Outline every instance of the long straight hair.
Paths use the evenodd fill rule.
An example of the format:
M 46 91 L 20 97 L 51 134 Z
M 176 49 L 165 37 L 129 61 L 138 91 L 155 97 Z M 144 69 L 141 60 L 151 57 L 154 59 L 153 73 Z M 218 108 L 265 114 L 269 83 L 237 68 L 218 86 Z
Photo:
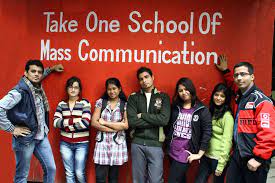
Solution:
M 125 94 L 122 89 L 122 87 L 120 81 L 116 78 L 108 78 L 105 83 L 105 91 L 103 95 L 102 94 L 101 98 L 104 99 L 108 100 L 109 98 L 107 91 L 108 86 L 109 84 L 113 84 L 117 87 L 121 89 L 121 90 L 118 97 L 125 102 L 127 102 L 127 98 Z
M 184 102 L 180 97 L 178 94 L 179 85 L 183 85 L 186 89 L 186 90 L 190 92 L 191 98 L 191 107 L 195 107 L 194 106 L 199 100 L 196 93 L 196 89 L 192 81 L 188 78 L 187 78 L 184 77 L 179 79 L 176 85 L 175 92 L 173 98 L 173 106 L 177 105 L 179 106 L 183 106 Z
M 226 112 L 228 111 L 232 113 L 230 106 L 231 96 L 231 90 L 229 88 L 228 89 L 224 83 L 218 83 L 214 88 L 212 92 L 209 107 L 209 109 L 212 116 L 212 118 L 217 120 L 223 117 L 225 113 Z M 225 96 L 225 102 L 221 106 L 217 106 L 214 101 L 214 96 L 216 92 L 223 92 Z

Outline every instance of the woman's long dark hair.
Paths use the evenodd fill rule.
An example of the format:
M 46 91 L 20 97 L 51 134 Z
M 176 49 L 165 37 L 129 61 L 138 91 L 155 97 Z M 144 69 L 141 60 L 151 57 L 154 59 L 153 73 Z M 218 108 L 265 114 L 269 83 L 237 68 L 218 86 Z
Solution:
M 212 116 L 212 118 L 217 120 L 223 117 L 223 116 L 227 111 L 231 112 L 230 104 L 231 98 L 231 90 L 229 88 L 228 89 L 224 83 L 220 83 L 215 86 L 213 91 L 212 92 L 209 107 L 210 112 Z M 219 106 L 216 105 L 213 98 L 216 92 L 223 92 L 225 96 L 225 101 L 223 105 Z
M 109 98 L 107 91 L 108 86 L 109 84 L 113 84 L 122 90 L 120 92 L 119 94 L 119 97 L 122 101 L 127 102 L 127 100 L 126 96 L 123 91 L 122 88 L 120 81 L 116 78 L 108 78 L 105 83 L 105 90 L 104 94 L 100 97 L 103 99 L 104 99 L 108 100 Z
M 195 107 L 193 106 L 195 105 L 198 100 L 199 102 L 199 100 L 197 96 L 195 87 L 192 81 L 188 78 L 180 78 L 177 83 L 176 86 L 175 92 L 173 98 L 173 106 L 175 106 L 177 105 L 182 107 L 184 103 L 184 102 L 180 97 L 178 94 L 179 85 L 183 85 L 186 89 L 186 90 L 190 92 L 191 98 L 191 107 Z

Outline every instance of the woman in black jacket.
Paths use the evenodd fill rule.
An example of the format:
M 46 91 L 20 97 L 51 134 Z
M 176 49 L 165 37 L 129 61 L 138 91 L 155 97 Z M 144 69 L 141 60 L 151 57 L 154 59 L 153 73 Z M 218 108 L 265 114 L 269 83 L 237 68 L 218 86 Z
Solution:
M 168 138 L 169 140 L 169 155 L 171 159 L 171 163 L 169 175 L 168 179 L 168 183 L 181 183 L 186 182 L 186 172 L 189 166 L 192 161 L 200 159 L 203 155 L 207 149 L 209 141 L 211 137 L 212 126 L 211 119 L 211 115 L 207 107 L 202 104 L 199 100 L 196 94 L 196 90 L 192 82 L 189 78 L 180 78 L 176 85 L 175 94 L 173 98 L 172 113 L 170 124 L 171 124 Z

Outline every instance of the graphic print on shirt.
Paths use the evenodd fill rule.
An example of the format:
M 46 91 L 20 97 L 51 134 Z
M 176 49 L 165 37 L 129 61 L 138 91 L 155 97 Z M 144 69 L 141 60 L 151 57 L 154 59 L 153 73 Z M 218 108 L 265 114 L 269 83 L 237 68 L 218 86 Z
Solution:
M 172 134 L 176 137 L 180 137 L 186 139 L 191 139 L 191 124 L 192 114 L 187 112 L 182 113 L 181 111 L 178 116 L 178 118 L 174 128 L 174 134 Z

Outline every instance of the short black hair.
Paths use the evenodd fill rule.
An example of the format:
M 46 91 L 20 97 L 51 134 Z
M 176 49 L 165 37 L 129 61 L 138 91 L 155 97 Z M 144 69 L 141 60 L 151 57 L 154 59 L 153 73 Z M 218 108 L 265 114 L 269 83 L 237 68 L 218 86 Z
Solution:
M 37 67 L 41 67 L 42 68 L 42 72 L 44 72 L 44 67 L 41 61 L 39 60 L 28 60 L 25 66 L 25 71 L 28 72 L 30 68 L 31 65 L 36 65 Z
M 237 68 L 243 66 L 248 68 L 249 75 L 250 74 L 254 74 L 254 68 L 252 64 L 248 62 L 241 62 L 239 63 L 234 66 L 234 71 L 236 67 Z
M 152 77 L 153 74 L 151 69 L 150 69 L 146 67 L 141 67 L 137 70 L 136 77 L 137 75 L 137 79 L 139 79 L 139 75 L 144 72 L 146 72 Z

